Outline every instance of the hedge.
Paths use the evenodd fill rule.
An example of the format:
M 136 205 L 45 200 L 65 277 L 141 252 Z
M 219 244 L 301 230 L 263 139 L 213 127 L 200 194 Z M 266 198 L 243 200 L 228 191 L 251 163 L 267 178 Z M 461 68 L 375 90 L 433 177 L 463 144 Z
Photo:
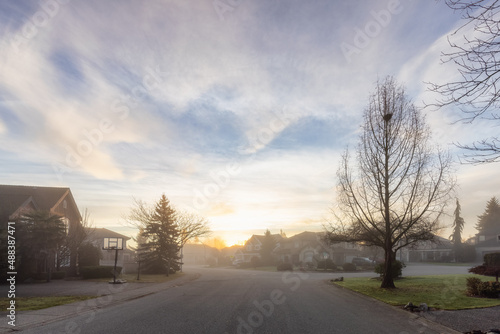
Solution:
M 85 279 L 104 278 L 113 278 L 113 273 L 114 267 L 112 266 L 88 266 L 80 268 L 80 272 L 81 276 Z M 117 272 L 117 275 L 121 273 L 122 267 L 117 266 L 116 268 Z

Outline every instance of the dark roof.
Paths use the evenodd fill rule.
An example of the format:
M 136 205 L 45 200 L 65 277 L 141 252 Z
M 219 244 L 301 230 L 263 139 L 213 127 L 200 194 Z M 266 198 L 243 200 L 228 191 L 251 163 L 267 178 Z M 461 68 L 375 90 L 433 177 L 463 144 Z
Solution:
M 89 233 L 89 238 L 93 240 L 102 239 L 107 237 L 111 237 L 113 238 L 115 237 L 122 238 L 125 240 L 130 240 L 131 238 L 121 234 L 105 228 L 86 228 L 86 229 Z
M 265 235 L 252 235 L 252 236 L 249 240 L 253 238 L 255 238 L 261 242 L 262 243 L 263 243 L 265 239 Z M 278 234 L 271 234 L 271 235 L 275 241 L 275 242 L 279 242 L 283 239 L 282 235 Z
M 8 185 L 0 185 L 0 216 L 2 219 L 7 218 L 15 212 L 20 207 L 31 200 L 33 201 L 37 209 L 49 211 L 55 207 L 64 196 L 70 193 L 70 189 L 66 187 L 46 187 L 30 186 Z
M 324 235 L 324 233 L 320 232 L 312 232 L 306 231 L 295 235 L 287 239 L 292 240 L 310 241 L 314 241 L 318 240 L 318 236 L 320 237 Z

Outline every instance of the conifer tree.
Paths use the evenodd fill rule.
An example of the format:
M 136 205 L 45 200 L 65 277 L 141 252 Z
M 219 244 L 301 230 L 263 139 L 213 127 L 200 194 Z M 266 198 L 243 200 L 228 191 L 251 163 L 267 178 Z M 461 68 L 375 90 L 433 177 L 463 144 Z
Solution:
M 456 208 L 454 212 L 453 233 L 450 238 L 453 243 L 453 247 L 455 256 L 455 262 L 459 262 L 463 261 L 463 255 L 462 238 L 461 234 L 462 234 L 465 223 L 464 219 L 460 216 L 461 211 L 461 207 L 458 198 L 456 201 Z
M 139 247 L 143 257 L 146 266 L 150 271 L 157 272 L 159 271 L 168 274 L 179 270 L 180 260 L 179 254 L 180 244 L 179 230 L 177 224 L 177 219 L 175 210 L 171 207 L 170 203 L 166 196 L 162 195 L 160 199 L 156 204 L 154 211 L 151 213 L 149 221 L 146 223 L 140 233 L 144 241 Z
M 486 208 L 484 213 L 478 217 L 478 222 L 475 228 L 481 232 L 485 232 L 493 230 L 500 229 L 500 205 L 496 197 L 492 197 L 487 203 Z

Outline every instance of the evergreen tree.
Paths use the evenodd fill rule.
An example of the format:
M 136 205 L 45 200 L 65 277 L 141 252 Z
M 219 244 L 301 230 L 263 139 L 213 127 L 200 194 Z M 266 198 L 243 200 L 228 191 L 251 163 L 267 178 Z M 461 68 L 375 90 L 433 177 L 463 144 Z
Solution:
M 180 260 L 179 253 L 181 240 L 177 222 L 176 212 L 171 206 L 169 201 L 165 195 L 163 195 L 157 203 L 154 210 L 151 214 L 148 221 L 144 226 L 140 233 L 144 241 L 139 247 L 142 257 L 147 269 L 152 272 L 164 272 L 168 276 L 170 272 L 174 272 L 179 270 Z
M 21 217 L 19 223 L 17 224 L 20 255 L 20 265 L 18 270 L 21 275 L 29 275 L 33 272 L 40 273 L 44 272 L 48 273 L 47 280 L 50 280 L 50 272 L 55 269 L 55 257 L 56 251 L 59 245 L 63 244 L 66 238 L 66 228 L 60 216 L 54 215 L 47 211 L 35 211 Z
M 260 252 L 262 263 L 265 265 L 272 265 L 273 261 L 272 252 L 276 246 L 276 242 L 274 238 L 269 230 L 266 230 Z
M 487 203 L 486 208 L 484 213 L 478 217 L 479 219 L 476 225 L 476 229 L 481 232 L 492 231 L 490 230 L 500 229 L 500 205 L 496 197 L 492 197 Z
M 453 243 L 453 247 L 455 256 L 455 262 L 462 262 L 463 260 L 462 236 L 461 236 L 465 223 L 464 219 L 460 215 L 461 211 L 461 207 L 459 202 L 457 198 L 456 203 L 456 208 L 454 212 L 454 216 L 455 218 L 453 224 L 453 234 L 449 237 Z

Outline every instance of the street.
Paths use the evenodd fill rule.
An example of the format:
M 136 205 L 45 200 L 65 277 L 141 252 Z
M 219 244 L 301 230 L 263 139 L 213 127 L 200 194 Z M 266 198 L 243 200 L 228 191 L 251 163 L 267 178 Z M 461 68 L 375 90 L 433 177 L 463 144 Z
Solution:
M 95 310 L 73 317 L 23 331 L 27 333 L 135 333 L 279 333 L 439 333 L 439 331 L 428 328 L 425 322 L 412 320 L 411 314 L 361 296 L 332 285 L 326 284 L 327 280 L 341 275 L 329 273 L 274 272 L 228 269 L 189 268 L 185 271 L 197 271 L 202 275 L 199 279 L 150 295 L 123 303 Z M 373 277 L 373 272 L 365 274 Z

